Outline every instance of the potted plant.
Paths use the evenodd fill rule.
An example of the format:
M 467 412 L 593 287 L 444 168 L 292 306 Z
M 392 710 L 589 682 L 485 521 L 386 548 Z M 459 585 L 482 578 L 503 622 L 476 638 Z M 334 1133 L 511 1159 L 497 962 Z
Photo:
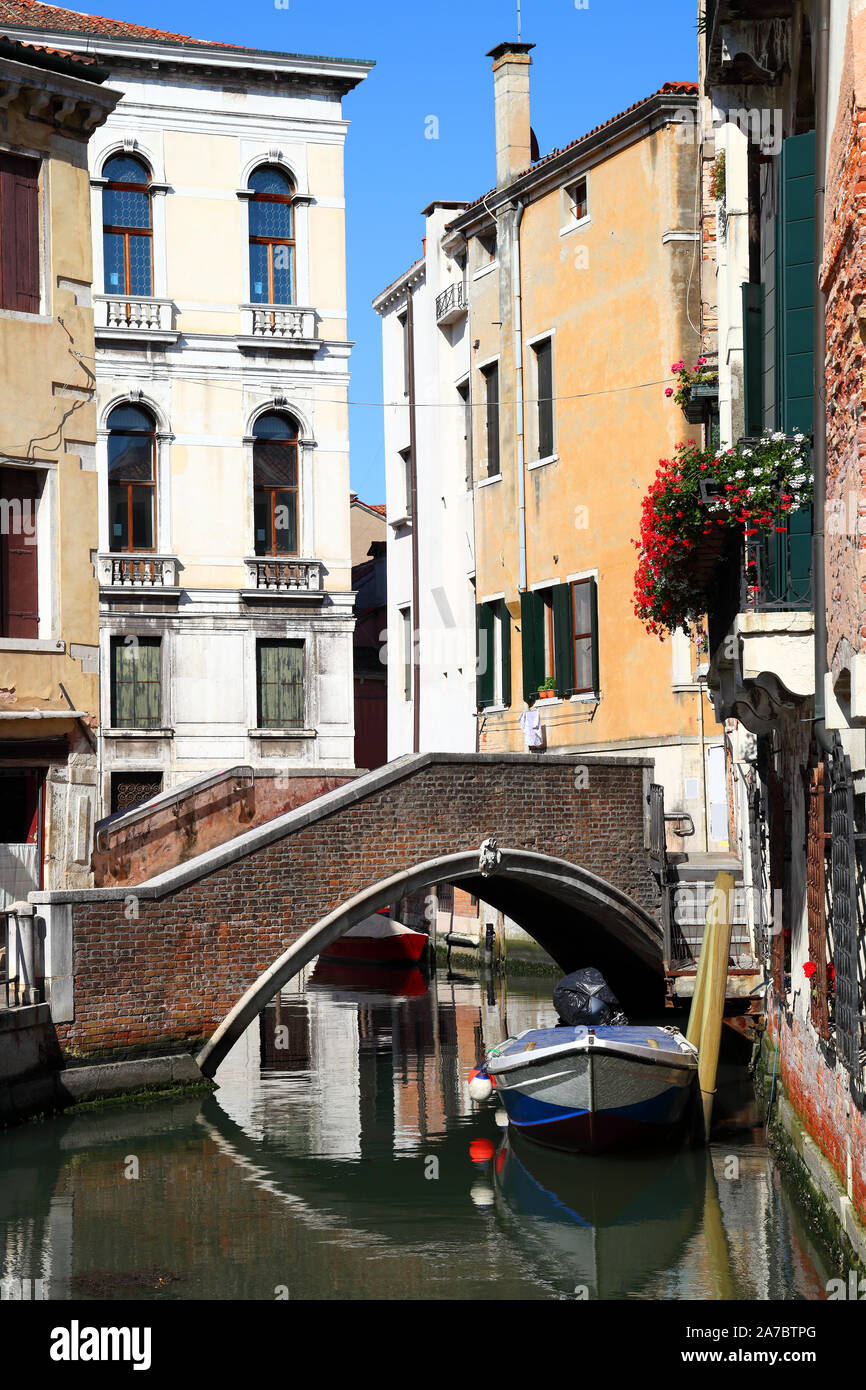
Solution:
M 671 369 L 679 384 L 675 387 L 667 387 L 665 391 L 666 398 L 673 396 L 675 403 L 679 405 L 689 423 L 703 423 L 706 404 L 718 397 L 718 370 L 708 364 L 706 357 L 700 356 L 697 360 L 695 366 L 689 371 L 682 360 L 673 363 Z
M 649 632 L 661 637 L 679 628 L 690 634 L 712 607 L 716 590 L 715 573 L 734 533 L 748 538 L 785 531 L 789 514 L 809 505 L 812 499 L 812 474 L 809 459 L 809 441 L 802 432 L 792 436 L 766 431 L 759 439 L 742 439 L 734 448 L 702 449 L 693 439 L 678 446 L 672 459 L 661 460 L 655 477 L 642 503 L 639 536 L 634 539 L 638 562 L 635 578 L 634 612 Z
M 556 689 L 555 676 L 547 677 L 538 688 L 538 697 L 542 699 L 556 697 Z

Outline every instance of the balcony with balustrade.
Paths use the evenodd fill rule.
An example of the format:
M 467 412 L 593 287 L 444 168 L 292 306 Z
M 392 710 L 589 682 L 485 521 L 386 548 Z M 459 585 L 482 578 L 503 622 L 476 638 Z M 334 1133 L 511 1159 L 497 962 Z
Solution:
M 143 554 L 121 553 L 114 552 L 97 555 L 97 564 L 100 598 L 113 600 L 140 599 L 172 600 L 180 596 L 179 574 L 180 565 L 177 557 L 150 553 Z
M 313 308 L 290 305 L 264 304 L 259 303 L 241 305 L 241 332 L 238 342 L 240 348 L 250 350 L 282 351 L 314 354 L 322 346 L 318 334 L 318 315 Z
M 245 560 L 247 581 L 241 597 L 247 602 L 289 602 L 311 605 L 323 603 L 325 598 L 324 582 L 324 566 L 321 561 L 286 557 L 252 557 Z
M 465 317 L 468 311 L 468 297 L 464 280 L 458 280 L 453 282 L 437 296 L 435 308 L 437 326 L 442 327 L 448 326 Z
M 94 299 L 94 325 L 97 344 L 108 344 L 144 342 L 151 343 L 173 343 L 178 341 L 181 332 L 175 327 L 175 308 L 171 299 L 111 294 L 95 294 Z

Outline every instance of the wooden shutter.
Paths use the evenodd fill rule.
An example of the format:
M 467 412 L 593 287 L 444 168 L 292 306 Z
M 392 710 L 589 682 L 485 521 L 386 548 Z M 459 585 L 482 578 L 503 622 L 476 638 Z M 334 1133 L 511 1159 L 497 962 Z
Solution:
M 561 584 L 553 587 L 551 593 L 553 613 L 554 655 L 554 669 L 557 694 L 563 697 L 570 695 L 574 687 L 574 670 L 572 588 L 570 584 Z
M 39 313 L 39 222 L 38 197 L 39 161 L 0 153 L 0 308 L 22 312 Z
M 501 627 L 502 694 L 502 704 L 509 708 L 512 700 L 511 632 L 511 617 L 506 603 L 504 599 L 500 603 Z
M 598 609 L 598 587 L 597 580 L 591 576 L 589 583 L 590 589 L 591 612 L 592 652 L 592 686 L 594 693 L 599 694 L 600 690 L 599 665 L 599 632 Z
M 161 651 L 159 639 L 149 638 L 139 639 L 137 657 L 134 662 L 136 668 L 136 728 L 159 728 L 161 723 Z
M 493 364 L 484 370 L 486 390 L 487 476 L 497 476 L 500 472 L 499 407 L 499 375 L 498 364 Z
M 39 623 L 38 606 L 38 562 L 35 527 L 40 478 L 31 471 L 23 469 L 1 469 L 0 474 L 0 553 L 0 636 L 12 638 L 38 638 Z
M 777 296 L 777 364 L 778 368 L 777 407 L 780 428 L 787 433 L 811 432 L 813 425 L 813 320 L 815 285 L 814 246 L 814 201 L 815 131 L 783 140 L 780 169 L 780 201 L 777 244 L 779 255 L 776 278 Z
M 748 436 L 760 436 L 764 426 L 763 382 L 764 378 L 763 362 L 764 340 L 764 284 L 746 282 L 742 284 L 742 299 L 744 334 L 744 403 L 745 431 Z
M 544 655 L 543 606 L 538 592 L 525 592 L 520 595 L 521 613 L 522 664 L 524 699 L 537 696 L 539 685 L 543 679 Z
M 482 603 L 476 606 L 477 657 L 476 670 L 476 701 L 478 710 L 493 704 L 494 696 L 493 639 L 493 611 L 490 604 Z
M 284 641 L 260 642 L 258 648 L 258 668 L 259 728 L 303 728 L 304 712 L 304 645 L 302 641 Z

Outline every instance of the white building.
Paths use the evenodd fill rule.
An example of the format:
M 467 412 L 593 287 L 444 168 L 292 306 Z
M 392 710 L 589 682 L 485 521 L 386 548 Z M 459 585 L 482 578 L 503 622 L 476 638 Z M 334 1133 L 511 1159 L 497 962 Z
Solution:
M 471 751 L 475 749 L 476 672 L 471 403 L 469 393 L 468 299 L 462 237 L 456 245 L 445 237 L 445 226 L 465 204 L 437 201 L 425 209 L 424 253 L 421 259 L 376 298 L 373 305 L 382 318 L 388 551 L 388 758 L 418 750 Z
M 20 7 L 21 25 L 8 22 L 14 0 L 5 6 L 6 33 L 33 40 L 37 15 L 39 41 L 94 56 L 124 97 L 91 146 L 98 435 L 96 454 L 83 465 L 98 471 L 101 701 L 101 788 L 104 811 L 123 808 L 146 796 L 230 764 L 353 766 L 352 643 L 343 148 L 346 130 L 340 99 L 367 76 L 371 63 L 267 53 L 196 40 L 42 5 Z

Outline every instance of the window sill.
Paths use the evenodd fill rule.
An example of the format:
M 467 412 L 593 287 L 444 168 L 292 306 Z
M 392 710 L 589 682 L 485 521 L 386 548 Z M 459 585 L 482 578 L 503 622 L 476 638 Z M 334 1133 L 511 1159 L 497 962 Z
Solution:
M 315 730 L 292 728 L 257 728 L 248 730 L 248 737 L 262 739 L 313 739 L 317 736 Z
M 473 280 L 479 280 L 499 269 L 499 263 L 497 259 L 475 271 L 472 276 Z
M 402 528 L 411 528 L 412 518 L 408 513 L 401 516 L 388 520 L 388 525 L 395 531 Z
M 0 319 L 6 319 L 30 323 L 46 324 L 50 324 L 54 322 L 53 318 L 40 312 L 30 312 L 0 308 Z
M 502 481 L 502 472 L 478 479 L 477 487 L 485 487 Z
M 24 653 L 47 653 L 56 654 L 65 652 L 65 642 L 61 639 L 11 638 L 0 638 L 0 651 Z
M 478 716 L 482 717 L 489 714 L 509 713 L 510 707 L 500 703 L 480 707 L 476 712 Z
M 123 728 L 105 728 L 101 731 L 104 738 L 117 739 L 125 739 L 129 738 L 140 739 L 169 739 L 174 737 L 174 730 L 169 728 L 129 729 Z
M 574 220 L 561 227 L 559 233 L 560 237 L 564 237 L 589 225 L 592 219 L 590 214 L 578 220 Z
M 581 703 L 586 704 L 591 703 L 600 704 L 600 694 L 593 692 L 588 693 L 574 694 L 569 697 L 569 703 Z
M 558 461 L 559 457 L 557 452 L 550 455 L 527 463 L 527 468 L 530 470 L 542 467 L 554 462 Z

